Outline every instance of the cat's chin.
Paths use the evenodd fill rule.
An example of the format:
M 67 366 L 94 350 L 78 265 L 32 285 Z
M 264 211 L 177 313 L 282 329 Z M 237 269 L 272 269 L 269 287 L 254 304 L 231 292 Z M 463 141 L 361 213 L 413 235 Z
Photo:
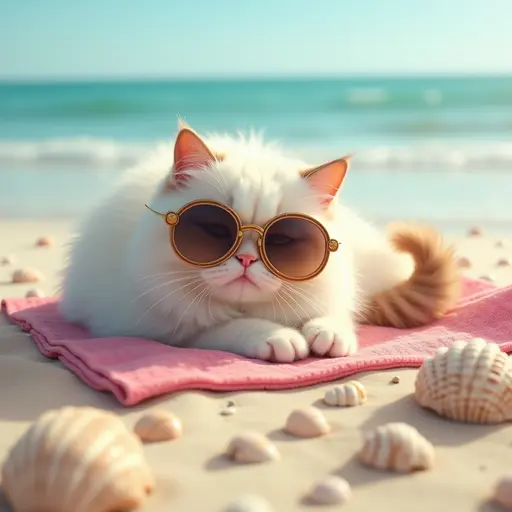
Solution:
M 268 289 L 268 287 L 264 287 L 244 277 L 234 279 L 234 280 L 222 286 L 218 286 L 213 289 L 213 296 L 219 300 L 224 302 L 233 304 L 248 303 L 259 303 L 268 301 L 276 291 L 275 289 Z

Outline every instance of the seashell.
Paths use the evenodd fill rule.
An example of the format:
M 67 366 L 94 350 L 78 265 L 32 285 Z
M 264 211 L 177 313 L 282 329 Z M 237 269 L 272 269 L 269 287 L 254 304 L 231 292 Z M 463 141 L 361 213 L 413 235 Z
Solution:
M 472 265 L 472 263 L 470 259 L 466 257 L 460 257 L 457 262 L 459 267 L 462 268 L 470 268 Z
M 66 407 L 59 410 L 46 412 L 35 421 L 10 450 L 2 469 L 3 490 L 14 510 L 21 512 L 40 510 L 56 512 L 109 512 L 115 510 L 133 510 L 140 507 L 145 497 L 154 487 L 154 478 L 145 460 L 142 445 L 137 437 L 132 434 L 118 417 L 111 413 L 88 407 Z
M 383 425 L 367 435 L 363 446 L 359 454 L 360 461 L 366 465 L 379 469 L 387 469 L 399 472 L 406 473 L 421 470 L 429 469 L 433 466 L 435 454 L 433 445 L 426 439 L 413 427 L 405 423 L 398 422 Z
M 512 369 L 508 355 L 500 350 L 497 344 L 487 342 L 480 338 L 476 338 L 469 341 L 457 341 L 449 348 L 440 348 L 433 357 L 426 359 L 417 374 L 415 385 L 415 398 L 420 406 L 433 410 L 438 414 L 449 419 L 471 423 L 489 424 L 505 422 L 512 419 Z
M 272 512 L 272 508 L 270 504 L 263 498 L 259 496 L 255 495 L 246 495 L 239 498 L 228 505 L 224 510 L 224 512 Z
M 5 266 L 10 265 L 14 263 L 14 258 L 11 256 L 5 256 L 0 259 L 0 265 Z
M 480 276 L 480 279 L 483 280 L 490 282 L 494 282 L 495 281 L 494 277 L 488 274 L 486 275 L 484 275 Z
M 481 236 L 483 233 L 480 227 L 476 226 L 475 226 L 471 228 L 470 229 L 468 232 L 468 236 Z
M 287 433 L 297 437 L 308 438 L 316 437 L 327 434 L 331 431 L 331 428 L 322 412 L 314 407 L 309 407 L 307 408 L 294 410 L 288 417 L 284 429 Z
M 390 383 L 392 384 L 396 384 L 400 383 L 400 378 L 399 376 L 395 376 L 391 379 Z
M 512 510 L 512 473 L 510 473 L 505 475 L 498 481 L 494 490 L 493 497 L 493 501 L 505 509 Z
M 164 411 L 153 411 L 142 416 L 137 422 L 134 427 L 134 433 L 144 442 L 156 442 L 172 440 L 181 437 L 182 433 L 182 424 L 179 418 L 172 413 Z
M 309 494 L 308 497 L 311 502 L 321 505 L 326 505 L 345 504 L 352 496 L 352 492 L 349 483 L 344 479 L 337 476 L 331 475 L 317 482 Z
M 227 448 L 226 453 L 230 458 L 238 462 L 249 463 L 254 463 L 263 462 L 280 459 L 280 455 L 276 447 L 267 437 L 262 434 L 254 432 L 247 432 L 233 438 L 230 442 Z
M 324 401 L 327 405 L 336 406 L 354 406 L 364 404 L 367 400 L 366 390 L 361 382 L 353 380 L 335 387 L 325 393 Z
M 40 290 L 36 289 L 31 289 L 27 291 L 25 295 L 26 298 L 41 297 L 45 297 L 45 293 Z
M 54 245 L 54 241 L 53 238 L 46 236 L 45 236 L 37 239 L 35 245 L 38 247 L 49 247 Z
M 497 261 L 496 266 L 501 267 L 507 266 L 511 266 L 511 262 L 510 259 L 506 258 L 502 258 Z
M 44 279 L 43 274 L 39 271 L 35 269 L 29 268 L 24 269 L 19 269 L 13 272 L 12 277 L 12 283 L 27 283 L 36 282 L 40 281 Z

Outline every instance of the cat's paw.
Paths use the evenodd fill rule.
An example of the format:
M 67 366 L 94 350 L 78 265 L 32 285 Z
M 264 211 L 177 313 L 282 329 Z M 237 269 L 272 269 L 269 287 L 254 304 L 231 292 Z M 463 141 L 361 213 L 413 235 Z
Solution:
M 291 363 L 297 360 L 305 359 L 309 354 L 309 347 L 307 342 L 303 335 L 294 329 L 282 328 L 275 331 L 265 338 L 256 339 L 252 340 L 250 351 L 250 356 L 263 360 L 282 363 Z
M 354 354 L 357 350 L 358 346 L 357 337 L 353 328 L 350 324 L 344 325 L 328 317 L 322 317 L 311 320 L 302 327 L 302 332 L 310 348 L 312 354 L 319 356 L 336 357 L 340 357 Z

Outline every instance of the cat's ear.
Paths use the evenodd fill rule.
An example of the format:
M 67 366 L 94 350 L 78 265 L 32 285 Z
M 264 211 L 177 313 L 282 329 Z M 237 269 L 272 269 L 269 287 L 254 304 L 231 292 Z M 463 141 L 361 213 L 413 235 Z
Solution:
M 207 167 L 217 160 L 211 151 L 198 135 L 186 125 L 180 129 L 176 138 L 174 149 L 174 164 L 172 172 L 167 184 L 167 189 L 175 189 L 185 184 L 190 175 L 190 171 L 203 169 Z
M 317 167 L 301 172 L 302 178 L 308 181 L 308 182 L 318 194 L 320 201 L 324 207 L 328 207 L 339 192 L 349 167 L 349 163 L 350 155 L 340 159 L 332 161 Z

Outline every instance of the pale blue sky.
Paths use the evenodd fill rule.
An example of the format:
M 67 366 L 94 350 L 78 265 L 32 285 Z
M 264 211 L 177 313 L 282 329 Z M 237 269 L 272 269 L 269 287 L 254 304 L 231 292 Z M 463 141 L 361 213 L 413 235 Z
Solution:
M 121 77 L 168 77 L 244 75 L 383 74 L 512 72 L 512 0 L 187 0 L 0 0 L 0 79 L 21 79 Z

